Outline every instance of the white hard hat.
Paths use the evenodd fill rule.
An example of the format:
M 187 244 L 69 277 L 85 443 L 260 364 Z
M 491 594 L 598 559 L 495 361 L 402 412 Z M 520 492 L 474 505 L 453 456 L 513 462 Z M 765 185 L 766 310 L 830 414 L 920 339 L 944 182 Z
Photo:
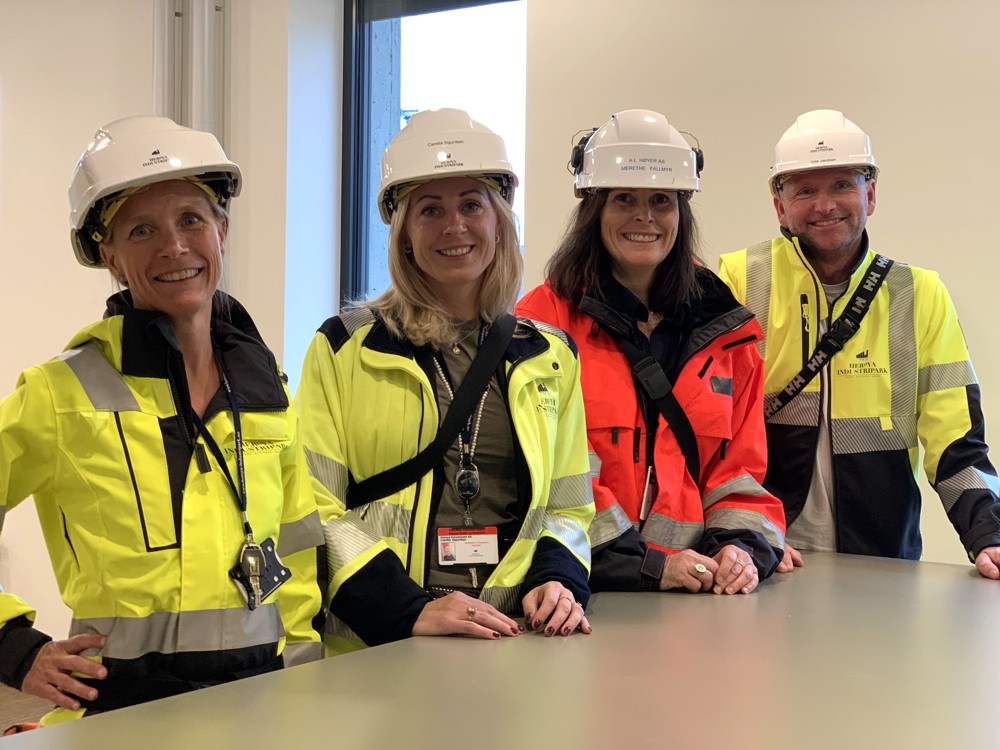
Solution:
M 868 179 L 875 179 L 879 171 L 872 151 L 868 135 L 838 110 L 812 110 L 799 116 L 794 124 L 786 130 L 775 147 L 775 159 L 769 180 L 771 191 L 775 196 L 780 188 L 782 176 L 795 172 L 815 169 L 836 167 L 855 168 L 863 171 Z
M 656 188 L 671 191 L 700 191 L 700 173 L 703 167 L 703 155 L 700 149 L 692 148 L 679 131 L 670 124 L 664 115 L 650 110 L 631 109 L 612 115 L 611 120 L 584 137 L 573 149 L 569 165 L 575 176 L 575 195 L 582 198 L 591 188 Z
M 481 175 L 495 179 L 502 195 L 511 205 L 518 180 L 508 160 L 504 142 L 501 137 L 459 109 L 443 108 L 417 112 L 387 146 L 382 157 L 382 176 L 379 189 L 378 204 L 381 217 L 387 225 L 398 204 L 397 190 L 406 184 L 462 175 Z
M 99 241 L 107 234 L 100 215 L 106 199 L 126 189 L 174 179 L 195 178 L 209 186 L 223 208 L 227 207 L 230 199 L 239 194 L 242 179 L 239 167 L 228 158 L 214 135 L 180 126 L 167 117 L 133 116 L 115 121 L 99 129 L 76 165 L 69 190 L 71 241 L 78 261 L 85 266 L 99 268 L 105 266 L 99 254 Z

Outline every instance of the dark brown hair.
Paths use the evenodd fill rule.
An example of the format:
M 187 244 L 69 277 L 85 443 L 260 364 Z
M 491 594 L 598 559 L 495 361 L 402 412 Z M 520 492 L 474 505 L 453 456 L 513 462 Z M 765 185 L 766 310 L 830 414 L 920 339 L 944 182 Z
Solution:
M 585 291 L 602 299 L 601 280 L 611 276 L 611 261 L 601 236 L 601 214 L 610 192 L 606 189 L 594 189 L 583 198 L 571 215 L 568 228 L 558 247 L 546 265 L 546 273 L 550 284 L 558 295 L 578 306 Z M 649 291 L 649 309 L 659 312 L 672 310 L 689 297 L 700 296 L 700 289 L 696 281 L 698 232 L 690 204 L 691 192 L 678 192 L 679 225 L 675 243 L 667 257 L 656 269 Z

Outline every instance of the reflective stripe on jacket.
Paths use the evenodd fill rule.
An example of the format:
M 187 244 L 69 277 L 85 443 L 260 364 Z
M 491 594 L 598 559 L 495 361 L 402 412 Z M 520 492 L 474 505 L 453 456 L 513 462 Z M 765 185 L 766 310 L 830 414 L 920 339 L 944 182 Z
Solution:
M 312 622 L 322 609 L 316 580 L 316 548 L 323 543 L 320 519 L 297 433 L 296 418 L 276 364 L 244 310 L 234 300 L 229 321 L 213 320 L 213 334 L 240 402 L 249 514 L 257 542 L 270 537 L 293 577 L 252 613 L 229 575 L 243 543 L 242 521 L 230 485 L 201 437 L 193 454 L 189 419 L 175 405 L 187 382 L 173 375 L 184 367 L 167 318 L 111 299 L 108 318 L 77 333 L 62 356 L 22 372 L 16 390 L 0 403 L 0 511 L 10 509 L 32 494 L 63 599 L 72 611 L 71 633 L 107 634 L 106 646 L 93 656 L 109 668 L 109 677 L 98 686 L 104 694 L 118 684 L 155 675 L 202 683 L 272 668 L 279 653 L 286 663 L 321 657 L 320 637 Z M 227 398 L 220 388 L 205 411 L 204 420 L 236 478 L 233 420 Z M 31 607 L 12 593 L 0 593 L 0 625 L 20 628 L 35 617 Z M 207 464 L 201 471 L 195 455 L 202 451 Z
M 700 487 L 692 479 L 677 441 L 665 419 L 659 418 L 654 444 L 654 466 L 659 488 L 641 532 L 652 548 L 671 553 L 696 546 L 708 529 L 747 530 L 758 533 L 776 550 L 783 549 L 784 519 L 780 503 L 760 486 L 767 462 L 763 444 L 762 391 L 762 367 L 754 345 L 761 331 L 745 308 L 736 306 L 727 292 L 731 309 L 695 329 L 685 344 L 673 390 L 695 433 L 700 461 Z M 630 364 L 619 345 L 590 317 L 559 297 L 547 283 L 531 291 L 517 305 L 518 312 L 559 326 L 571 336 L 579 348 L 597 516 L 590 532 L 594 547 L 612 540 L 639 522 L 646 477 L 647 434 L 643 410 Z
M 874 299 L 858 331 L 828 365 L 829 413 L 821 416 L 821 377 L 817 377 L 767 423 L 770 463 L 765 485 L 783 500 L 790 524 L 800 513 L 806 500 L 814 466 L 819 419 L 829 419 L 833 458 L 837 547 L 843 552 L 918 559 L 921 553 L 919 489 L 917 485 L 918 439 L 924 445 L 924 469 L 967 550 L 974 554 L 984 547 L 1000 543 L 1000 520 L 997 475 L 987 456 L 978 385 L 953 303 L 937 274 L 896 261 Z M 760 320 L 767 340 L 759 345 L 766 367 L 765 393 L 769 395 L 782 390 L 799 371 L 816 346 L 820 320 L 835 320 L 854 296 L 875 253 L 869 247 L 853 271 L 846 291 L 830 309 L 820 282 L 795 238 L 782 237 L 721 257 L 721 276 Z
M 325 524 L 334 616 L 345 582 L 369 577 L 379 554 L 391 549 L 416 587 L 424 585 L 426 561 L 433 548 L 432 507 L 435 501 L 433 471 L 406 489 L 353 510 L 345 509 L 349 475 L 357 482 L 410 459 L 433 440 L 438 430 L 439 413 L 433 385 L 413 356 L 411 344 L 392 338 L 370 310 L 362 307 L 327 321 L 310 344 L 296 397 L 303 424 L 303 439 L 312 474 L 340 507 L 339 515 Z M 508 402 L 515 441 L 521 446 L 530 476 L 530 499 L 518 537 L 484 584 L 479 598 L 510 614 L 520 608 L 521 590 L 541 540 L 553 541 L 579 568 L 583 587 L 590 564 L 590 548 L 586 530 L 593 517 L 577 357 L 562 332 L 520 321 L 504 359 Z M 338 617 L 329 618 L 326 644 L 335 653 L 362 647 L 362 640 Z M 386 601 L 379 616 L 391 617 L 392 602 Z M 378 581 L 373 581 L 373 595 L 378 593 Z

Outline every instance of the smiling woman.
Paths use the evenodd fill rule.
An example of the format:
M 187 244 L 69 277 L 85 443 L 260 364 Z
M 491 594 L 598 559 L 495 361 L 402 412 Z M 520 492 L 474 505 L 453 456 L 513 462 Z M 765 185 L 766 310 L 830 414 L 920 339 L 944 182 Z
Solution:
M 227 227 L 225 218 L 217 218 L 213 201 L 198 182 L 185 180 L 169 180 L 141 188 L 131 195 L 116 213 L 107 237 L 100 247 L 101 258 L 119 282 L 128 285 L 136 308 L 166 312 L 177 324 L 183 319 L 210 316 L 212 300 L 221 277 L 222 253 Z
M 411 194 L 406 212 L 404 248 L 406 253 L 412 253 L 413 263 L 426 278 L 428 284 L 452 315 L 462 320 L 474 319 L 477 312 L 477 299 L 482 277 L 495 258 L 498 223 L 497 215 L 490 201 L 486 185 L 479 180 L 463 176 L 435 180 L 419 187 Z
M 746 595 L 775 570 L 783 547 L 784 519 L 780 502 L 761 487 L 765 465 L 762 401 L 763 364 L 754 344 L 761 336 L 759 325 L 713 273 L 704 268 L 695 258 L 696 228 L 690 203 L 693 192 L 699 190 L 703 158 L 660 113 L 628 109 L 586 136 L 571 153 L 576 195 L 582 199 L 573 214 L 569 230 L 548 265 L 548 281 L 522 298 L 517 311 L 568 330 L 579 347 L 589 443 L 601 474 L 593 481 L 597 514 L 590 530 L 594 559 L 591 583 L 594 590 L 684 590 Z
M 383 157 L 379 209 L 390 228 L 388 263 L 392 284 L 382 296 L 325 322 L 309 347 L 297 396 L 311 470 L 339 511 L 325 526 L 331 566 L 329 646 L 336 653 L 416 635 L 462 634 L 485 639 L 517 636 L 525 630 L 513 618 L 523 613 L 528 628 L 561 635 L 591 631 L 585 613 L 590 556 L 586 530 L 593 515 L 577 360 L 566 335 L 551 327 L 513 319 L 509 312 L 520 285 L 521 257 L 511 206 L 517 182 L 501 138 L 459 109 L 419 111 L 389 145 Z M 371 601 L 364 592 L 379 590 L 379 602 Z
M 316 547 L 322 544 L 320 521 L 282 375 L 245 309 L 218 290 L 227 225 L 225 208 L 240 191 L 241 173 L 211 134 L 183 128 L 166 118 L 132 116 L 100 128 L 77 164 L 70 190 L 72 245 L 83 266 L 108 269 L 127 289 L 109 298 L 104 318 L 80 330 L 60 356 L 23 372 L 15 392 L 0 402 L 0 518 L 32 494 L 63 599 L 74 612 L 69 638 L 56 642 L 33 627 L 36 612 L 20 597 L 0 590 L 0 680 L 57 706 L 45 720 L 53 722 L 114 709 L 264 672 L 322 655 L 313 621 L 322 607 L 316 575 Z

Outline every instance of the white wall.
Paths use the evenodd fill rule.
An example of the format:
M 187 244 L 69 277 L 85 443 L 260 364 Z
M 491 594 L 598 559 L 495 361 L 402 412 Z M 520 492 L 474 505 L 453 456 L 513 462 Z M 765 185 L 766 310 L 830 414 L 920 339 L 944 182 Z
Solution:
M 870 133 L 880 168 L 877 211 L 868 224 L 874 247 L 890 257 L 939 270 L 955 299 L 982 384 L 989 439 L 1000 424 L 1000 351 L 995 344 L 993 301 L 1000 263 L 995 223 L 1000 196 L 1000 101 L 998 90 L 1000 5 L 990 0 L 957 0 L 947 3 L 925 0 L 841 0 L 835 4 L 794 0 L 675 0 L 667 4 L 638 0 L 528 0 L 527 175 L 526 289 L 540 282 L 544 264 L 561 235 L 574 200 L 565 166 L 576 131 L 604 123 L 615 110 L 644 107 L 664 112 L 679 129 L 696 134 L 706 155 L 702 192 L 694 199 L 704 238 L 703 256 L 714 269 L 718 255 L 774 236 L 777 226 L 766 183 L 774 143 L 800 112 L 823 107 L 841 109 Z M 924 486 L 925 559 L 963 561 L 965 556 L 932 490 Z

